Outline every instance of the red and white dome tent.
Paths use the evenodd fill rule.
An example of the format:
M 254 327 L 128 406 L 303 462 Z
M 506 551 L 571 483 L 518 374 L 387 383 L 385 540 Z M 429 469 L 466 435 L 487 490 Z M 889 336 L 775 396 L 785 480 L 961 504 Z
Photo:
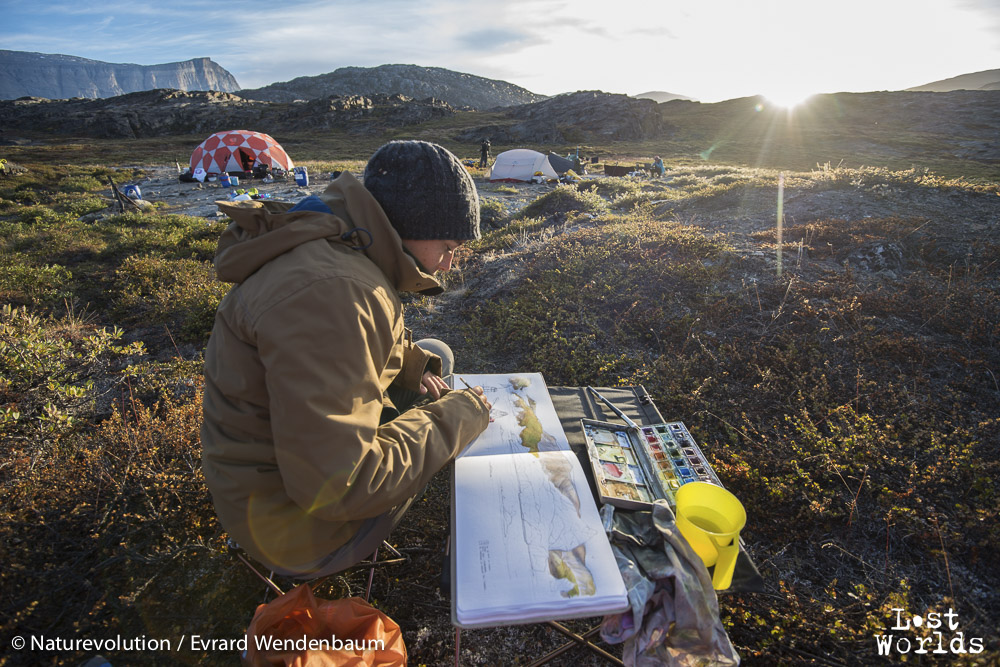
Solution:
M 294 170 L 294 164 L 280 145 L 270 135 L 248 130 L 231 130 L 214 133 L 199 145 L 192 153 L 190 163 L 192 173 L 199 167 L 203 168 L 207 174 L 220 174 L 224 172 L 249 172 L 260 162 L 289 171 Z

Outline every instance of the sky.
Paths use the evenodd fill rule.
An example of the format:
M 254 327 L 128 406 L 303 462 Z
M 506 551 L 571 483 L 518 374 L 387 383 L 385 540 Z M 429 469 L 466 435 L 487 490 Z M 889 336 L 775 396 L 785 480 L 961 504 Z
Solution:
M 232 73 L 244 89 L 330 72 L 340 67 L 409 64 L 443 68 L 510 82 L 544 96 L 591 89 L 634 95 L 658 89 L 708 102 L 759 94 L 789 104 L 814 93 L 899 90 L 966 73 L 1000 68 L 1000 0 L 491 0 L 334 0 L 124 1 L 0 0 L 0 49 L 71 55 L 108 62 L 148 65 L 208 57 Z

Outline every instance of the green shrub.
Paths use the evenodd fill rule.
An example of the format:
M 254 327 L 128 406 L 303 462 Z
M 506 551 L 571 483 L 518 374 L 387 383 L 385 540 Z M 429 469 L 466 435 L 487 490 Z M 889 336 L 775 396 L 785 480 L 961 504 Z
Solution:
M 7 253 L 22 255 L 22 259 L 33 264 L 47 264 L 56 263 L 70 266 L 76 275 L 79 269 L 78 262 L 96 255 L 106 245 L 103 236 L 92 225 L 75 220 L 52 225 L 28 225 L 21 223 L 11 223 L 4 228 L 0 245 Z
M 481 240 L 475 241 L 470 241 L 467 245 L 469 249 L 475 252 L 480 252 L 486 250 L 506 250 L 525 245 L 535 238 L 538 231 L 551 224 L 542 218 L 516 218 L 501 228 L 493 230 L 484 229 Z
M 904 170 L 894 170 L 886 167 L 866 166 L 851 168 L 838 166 L 834 167 L 829 163 L 824 163 L 811 173 L 814 181 L 834 187 L 851 187 L 878 194 L 894 187 L 921 187 L 951 190 L 965 190 L 975 192 L 998 193 L 997 183 L 979 183 L 963 178 L 947 178 L 939 176 L 927 168 L 912 167 Z
M 42 195 L 32 187 L 25 187 L 20 185 L 10 191 L 6 196 L 11 200 L 20 205 L 34 205 L 42 202 Z
M 325 161 L 310 162 L 303 165 L 308 167 L 311 182 L 314 181 L 327 180 L 333 171 L 346 171 L 351 173 L 360 178 L 363 173 L 366 164 L 366 160 L 348 159 L 343 160 Z
M 192 259 L 169 259 L 151 256 L 135 256 L 126 258 L 115 272 L 116 282 L 122 286 L 115 298 L 115 309 L 121 321 L 134 324 L 167 326 L 185 340 L 203 340 L 210 332 L 218 305 L 230 286 L 217 280 L 211 262 Z
M 108 201 L 98 195 L 88 195 L 84 196 L 78 195 L 58 195 L 54 198 L 53 207 L 58 211 L 70 215 L 77 218 L 87 214 L 103 210 L 108 207 Z
M 496 228 L 501 227 L 508 215 L 508 211 L 506 205 L 501 200 L 495 199 L 487 199 L 483 198 L 480 202 L 480 213 L 482 226 Z
M 159 215 L 154 213 L 130 212 L 109 217 L 97 224 L 108 239 L 106 258 L 110 260 L 137 255 L 158 255 L 169 258 L 193 258 L 203 260 L 210 260 L 214 255 L 219 237 L 225 229 L 227 223 L 220 221 L 212 221 L 197 217 L 180 215 Z
M 709 179 L 734 172 L 737 170 L 731 167 L 719 166 L 706 166 L 693 169 L 694 174 L 702 178 Z
M 642 183 L 635 179 L 616 177 L 607 177 L 609 178 L 596 179 L 584 181 L 578 184 L 578 189 L 582 192 L 595 192 L 605 198 L 611 200 L 618 198 L 637 195 L 642 192 Z
M 556 213 L 565 213 L 572 212 L 589 213 L 597 215 L 606 213 L 609 209 L 608 202 L 595 192 L 583 191 L 572 185 L 559 185 L 553 190 L 539 197 L 519 212 L 518 218 L 548 217 Z
M 723 174 L 713 178 L 712 180 L 713 184 L 720 185 L 728 185 L 740 182 L 745 182 L 747 179 L 737 175 L 731 174 Z
M 61 192 L 76 193 L 85 193 L 110 187 L 91 176 L 79 175 L 72 175 L 64 178 L 59 182 L 57 187 Z
M 64 267 L 56 264 L 32 265 L 19 255 L 0 256 L 0 296 L 3 300 L 23 304 L 34 304 L 50 306 L 71 295 L 72 273 Z
M 692 174 L 681 174 L 674 176 L 670 179 L 669 184 L 672 187 L 683 187 L 695 185 L 705 182 L 703 180 Z
M 57 212 L 47 206 L 41 205 L 28 205 L 20 208 L 17 217 L 20 222 L 32 225 L 56 225 L 68 221 L 69 216 Z
M 0 310 L 0 392 L 6 404 L 0 410 L 0 435 L 7 439 L 16 436 L 55 435 L 74 426 L 75 416 L 94 400 L 94 375 L 106 371 L 106 362 L 110 357 L 137 355 L 143 352 L 142 344 L 118 345 L 122 330 L 92 329 L 71 316 L 58 320 L 32 314 L 27 307 L 15 307 L 6 303 Z

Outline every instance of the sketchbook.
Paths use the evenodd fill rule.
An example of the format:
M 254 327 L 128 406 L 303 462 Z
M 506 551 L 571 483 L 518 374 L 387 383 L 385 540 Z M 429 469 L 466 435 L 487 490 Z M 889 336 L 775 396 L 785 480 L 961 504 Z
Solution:
M 453 489 L 452 594 L 453 623 L 460 627 L 481 627 L 603 615 L 628 609 L 627 592 L 607 538 L 583 468 L 570 447 L 540 373 L 502 375 L 460 375 L 453 381 L 460 387 L 462 379 L 472 386 L 482 386 L 493 406 L 489 427 L 455 460 Z

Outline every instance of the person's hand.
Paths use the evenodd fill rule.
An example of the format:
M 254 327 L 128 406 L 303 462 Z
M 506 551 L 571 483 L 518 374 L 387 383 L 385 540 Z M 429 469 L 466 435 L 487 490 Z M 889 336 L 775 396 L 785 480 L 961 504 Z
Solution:
M 472 391 L 483 403 L 488 410 L 492 410 L 492 405 L 485 395 L 483 388 L 480 385 L 475 387 L 470 387 L 470 391 Z
M 421 380 L 420 393 L 422 395 L 429 393 L 435 399 L 439 399 L 441 395 L 442 390 L 449 388 L 446 382 L 441 377 L 429 371 L 424 373 Z

